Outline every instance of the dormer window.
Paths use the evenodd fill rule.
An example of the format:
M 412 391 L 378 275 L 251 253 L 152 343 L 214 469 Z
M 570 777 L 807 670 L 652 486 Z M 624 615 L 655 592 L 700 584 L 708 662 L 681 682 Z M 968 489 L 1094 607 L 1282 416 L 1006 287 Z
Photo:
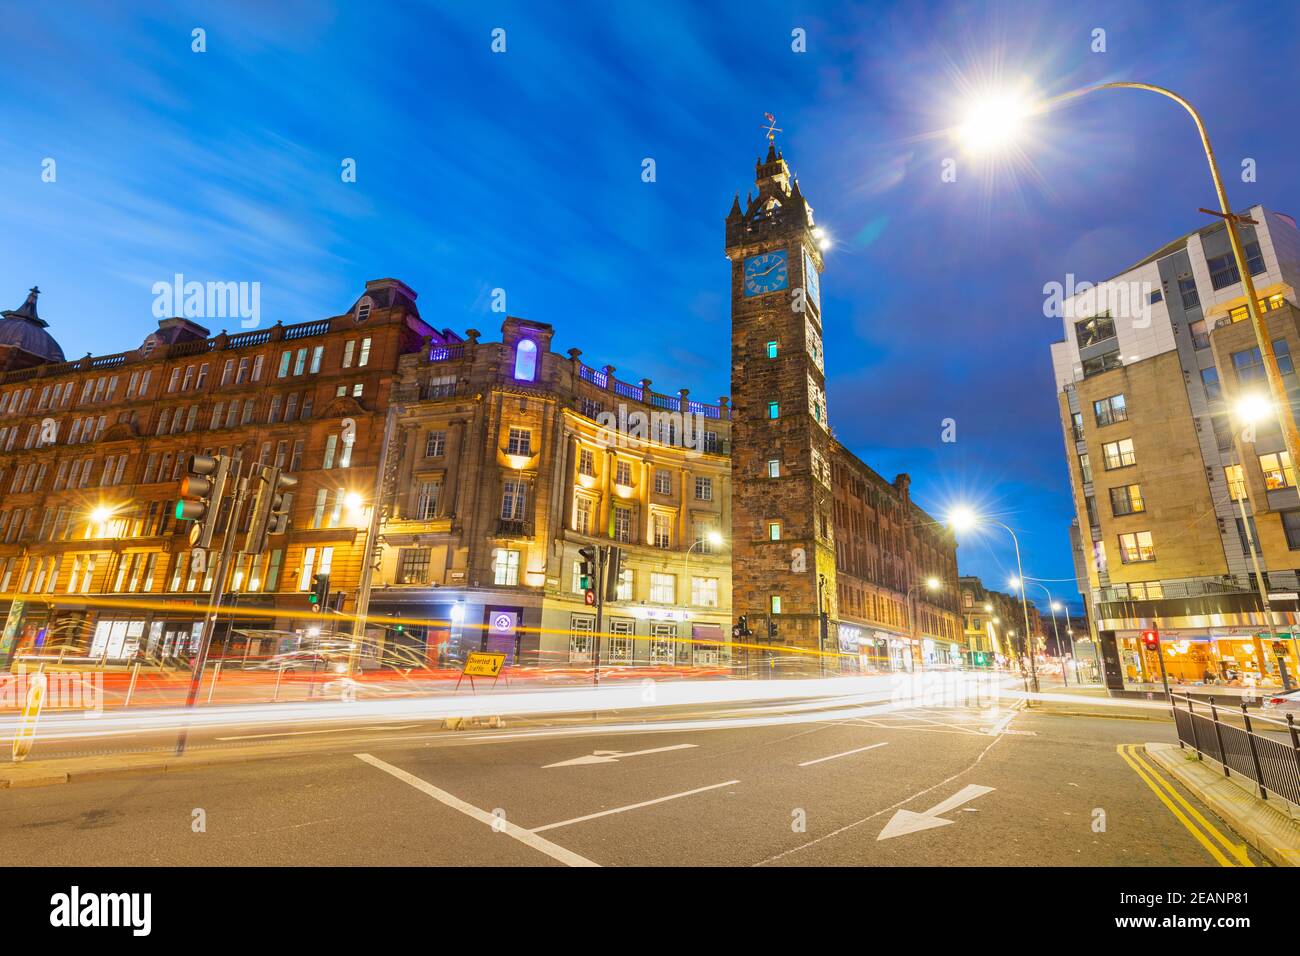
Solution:
M 355 320 L 358 324 L 363 323 L 368 320 L 373 306 L 373 301 L 369 296 L 365 296 L 357 304 L 355 315 Z

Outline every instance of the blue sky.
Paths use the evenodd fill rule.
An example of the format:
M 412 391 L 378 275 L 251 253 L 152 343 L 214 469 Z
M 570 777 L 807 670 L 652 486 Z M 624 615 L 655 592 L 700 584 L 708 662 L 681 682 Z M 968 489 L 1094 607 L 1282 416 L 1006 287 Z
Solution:
M 261 282 L 263 323 L 304 321 L 343 311 L 372 277 L 398 276 L 418 291 L 423 316 L 438 327 L 499 329 L 489 293 L 504 288 L 510 313 L 556 326 L 555 349 L 582 348 L 586 361 L 705 399 L 729 393 L 728 265 L 723 255 L 723 220 L 735 192 L 750 188 L 764 111 L 777 114 L 782 146 L 821 222 L 836 237 L 823 278 L 830 415 L 838 437 L 887 477 L 909 471 L 917 501 L 937 514 L 956 499 L 973 499 L 1021 531 L 1026 571 L 1074 598 L 1067 529 L 1072 514 L 1048 351 L 1060 328 L 1042 315 L 1044 282 L 1109 276 L 1205 219 L 1195 209 L 1214 200 L 1191 122 L 1172 103 L 1143 92 L 1105 92 L 1039 121 L 1017 155 L 993 164 L 967 161 L 945 134 L 970 89 L 1023 78 L 1049 94 L 1101 80 L 1138 79 L 1173 87 L 1203 110 L 1237 207 L 1258 202 L 1296 213 L 1287 184 L 1299 133 L 1284 105 L 1294 101 L 1297 14 L 1278 5 L 1217 3 L 674 3 L 612 3 L 369 3 L 0 5 L 8 39 L 0 90 L 0 306 L 15 307 L 34 282 L 42 287 L 41 311 L 70 357 L 131 349 L 153 328 L 151 286 L 179 272 L 191 279 Z M 1005 536 L 980 533 L 962 538 L 960 567 L 1000 587 L 1015 564 Z M 1258 182 L 1242 183 L 1236 174 L 1243 156 L 1257 161 Z M 943 419 L 957 420 L 957 442 L 940 441 Z M 191 52 L 193 28 L 206 30 L 207 53 Z M 341 181 L 343 158 L 357 160 L 357 182 Z M 506 53 L 491 52 L 491 30 L 506 30 Z M 806 30 L 807 53 L 791 51 L 792 29 Z M 941 181 L 941 163 L 957 157 L 957 181 Z M 41 182 L 44 158 L 57 160 L 57 182 Z M 656 160 L 656 182 L 641 181 L 644 158 Z M 1096 28 L 1106 30 L 1105 53 L 1090 50 Z

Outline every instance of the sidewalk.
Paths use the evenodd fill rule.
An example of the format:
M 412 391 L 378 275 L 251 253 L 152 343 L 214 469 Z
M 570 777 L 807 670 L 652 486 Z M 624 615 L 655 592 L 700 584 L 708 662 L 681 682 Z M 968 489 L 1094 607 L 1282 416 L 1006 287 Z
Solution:
M 1209 762 L 1197 759 L 1193 752 L 1168 743 L 1146 743 L 1145 748 L 1149 756 L 1273 863 L 1279 866 L 1300 866 L 1300 823 L 1274 804 L 1281 800 L 1275 794 L 1270 801 L 1262 800 L 1255 794 L 1253 781 L 1238 783 L 1239 777 L 1226 777 Z

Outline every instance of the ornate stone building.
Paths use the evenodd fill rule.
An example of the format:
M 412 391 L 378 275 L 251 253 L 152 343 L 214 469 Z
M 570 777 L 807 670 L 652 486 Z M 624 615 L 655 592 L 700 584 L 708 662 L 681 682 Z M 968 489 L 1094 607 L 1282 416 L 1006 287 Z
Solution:
M 258 558 L 239 555 L 230 580 L 238 630 L 253 636 L 252 651 L 272 652 L 281 642 L 271 639 L 302 625 L 283 615 L 305 611 L 312 573 L 326 571 L 351 607 L 361 562 L 358 531 L 364 516 L 345 506 L 353 493 L 368 499 L 394 371 L 400 354 L 416 348 L 432 331 L 421 322 L 411 289 L 394 280 L 377 280 L 346 313 L 318 321 L 214 336 L 194 319 L 165 317 L 138 347 L 121 353 L 67 361 L 37 313 L 36 289 L 22 307 L 0 316 L 0 611 L 7 623 L 0 658 L 8 657 L 16 645 L 76 645 L 98 658 L 121 659 L 142 645 L 162 655 L 194 647 L 212 575 L 190 572 L 188 524 L 175 521 L 174 508 L 188 455 L 217 452 L 280 465 L 300 479 L 291 502 L 291 531 Z

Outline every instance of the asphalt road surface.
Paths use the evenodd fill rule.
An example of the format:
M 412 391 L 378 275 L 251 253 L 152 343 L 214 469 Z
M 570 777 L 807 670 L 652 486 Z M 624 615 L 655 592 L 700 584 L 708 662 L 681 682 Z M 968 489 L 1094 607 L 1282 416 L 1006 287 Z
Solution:
M 649 866 L 986 865 L 1013 866 L 1264 865 L 1231 830 L 1142 756 L 1142 742 L 1175 740 L 1172 723 L 1160 720 L 1058 715 L 1019 708 L 942 707 L 863 713 L 861 708 L 765 702 L 668 709 L 624 716 L 548 718 L 459 732 L 403 721 L 376 726 L 302 726 L 260 737 L 309 749 L 226 764 L 30 789 L 0 790 L 0 840 L 7 863 L 22 865 L 370 865 Z

